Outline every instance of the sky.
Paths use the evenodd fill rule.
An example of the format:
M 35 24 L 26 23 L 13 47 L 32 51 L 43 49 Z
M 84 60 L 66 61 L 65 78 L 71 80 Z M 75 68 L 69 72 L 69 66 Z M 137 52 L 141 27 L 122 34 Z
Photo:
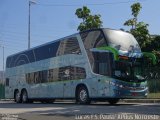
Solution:
M 31 7 L 30 17 L 31 25 L 30 23 L 31 29 L 31 47 L 34 47 L 50 41 L 52 41 L 78 32 L 77 28 L 81 20 L 79 20 L 75 14 L 76 9 L 81 7 L 85 5 L 90 9 L 92 14 L 100 14 L 103 22 L 103 28 L 109 28 L 118 29 L 122 28 L 128 31 L 130 28 L 123 25 L 126 20 L 132 18 L 131 11 L 130 7 L 133 3 L 140 2 L 142 6 L 142 9 L 138 17 L 138 21 L 143 21 L 148 24 L 150 24 L 148 28 L 151 34 L 160 35 L 160 11 L 160 0 L 31 0 L 36 2 L 36 4 L 32 4 Z M 29 0 L 0 0 L 0 71 L 3 70 L 3 51 L 2 46 L 4 46 L 4 59 L 6 62 L 6 57 L 12 54 L 28 49 L 28 28 Z

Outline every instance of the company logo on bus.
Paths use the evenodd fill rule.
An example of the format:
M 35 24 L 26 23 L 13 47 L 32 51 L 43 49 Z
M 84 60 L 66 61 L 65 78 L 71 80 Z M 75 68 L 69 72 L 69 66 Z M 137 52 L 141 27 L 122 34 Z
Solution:
M 68 77 L 70 76 L 70 70 L 68 69 L 67 68 L 64 72 L 65 75 L 63 76 Z

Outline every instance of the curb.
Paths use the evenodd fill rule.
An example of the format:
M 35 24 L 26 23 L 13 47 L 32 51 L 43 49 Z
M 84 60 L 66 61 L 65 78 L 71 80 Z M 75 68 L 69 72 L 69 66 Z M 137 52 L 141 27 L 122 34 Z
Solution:
M 122 101 L 129 103 L 160 103 L 160 99 L 125 99 Z

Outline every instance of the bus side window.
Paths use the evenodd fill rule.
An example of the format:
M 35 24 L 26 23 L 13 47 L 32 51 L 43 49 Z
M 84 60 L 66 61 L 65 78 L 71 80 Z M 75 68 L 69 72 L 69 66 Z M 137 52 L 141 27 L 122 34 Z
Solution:
M 34 81 L 35 85 L 37 83 L 39 83 L 39 72 L 34 72 Z
M 60 42 L 59 48 L 58 48 L 57 52 L 57 56 L 71 54 L 79 54 L 77 55 L 81 54 L 80 45 L 79 47 L 78 39 L 75 37 L 70 37 L 72 38 L 68 38 Z
M 53 77 L 54 79 L 53 74 L 53 69 L 49 69 L 51 70 L 48 70 L 47 75 L 48 82 L 53 82 Z

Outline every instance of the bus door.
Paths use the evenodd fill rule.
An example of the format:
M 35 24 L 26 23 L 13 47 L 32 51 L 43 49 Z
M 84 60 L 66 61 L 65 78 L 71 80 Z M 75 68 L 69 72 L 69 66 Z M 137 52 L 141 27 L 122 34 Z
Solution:
M 94 60 L 94 70 L 93 68 L 94 73 L 102 75 L 107 76 L 107 77 L 97 79 L 97 86 L 98 90 L 99 94 L 98 92 L 99 97 L 108 96 L 110 96 L 109 84 L 109 80 L 111 77 L 113 72 L 112 68 L 113 70 L 114 61 L 113 63 L 114 58 L 113 60 L 113 54 L 109 52 L 99 51 L 95 52 L 93 52 Z M 108 83 L 107 81 L 108 78 Z
M 73 74 L 74 70 L 74 67 L 68 66 L 69 67 L 65 67 L 65 69 L 63 71 L 63 76 L 62 74 L 63 78 L 63 97 L 65 98 L 69 98 L 74 97 L 74 88 L 75 84 L 74 86 L 75 82 L 73 79 L 74 74 L 73 76 L 74 72 Z

